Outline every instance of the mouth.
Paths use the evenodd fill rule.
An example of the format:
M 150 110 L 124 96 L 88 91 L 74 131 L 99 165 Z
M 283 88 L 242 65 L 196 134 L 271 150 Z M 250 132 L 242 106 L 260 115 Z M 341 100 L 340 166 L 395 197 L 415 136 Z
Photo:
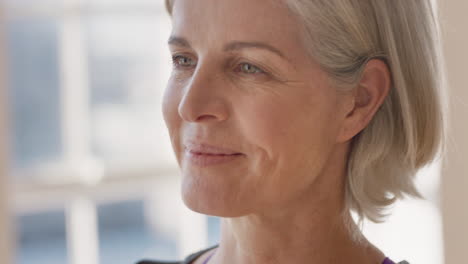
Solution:
M 239 161 L 242 155 L 244 154 L 240 153 L 234 153 L 230 154 L 218 153 L 212 154 L 214 153 L 198 152 L 199 151 L 185 150 L 185 156 L 190 163 L 195 166 L 202 167 L 206 167 L 210 166 L 223 164 L 227 164 L 234 161 Z
M 194 155 L 218 156 L 226 156 L 243 155 L 243 153 L 238 152 L 225 147 L 221 147 L 204 143 L 200 143 L 190 142 L 190 143 L 184 145 L 186 151 Z
M 189 151 L 191 154 L 196 155 L 213 156 L 231 156 L 244 155 L 241 153 L 226 154 L 220 153 L 222 154 L 206 153 L 193 151 Z

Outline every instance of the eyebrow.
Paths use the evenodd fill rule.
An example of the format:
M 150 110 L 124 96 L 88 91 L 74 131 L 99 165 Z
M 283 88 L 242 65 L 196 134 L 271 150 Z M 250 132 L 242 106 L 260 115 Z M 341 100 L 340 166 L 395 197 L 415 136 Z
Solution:
M 276 54 L 284 59 L 288 60 L 288 58 L 278 49 L 266 43 L 260 42 L 252 42 L 238 41 L 234 41 L 225 45 L 223 51 L 227 52 L 232 51 L 248 48 L 256 48 L 263 49 L 267 50 Z M 191 48 L 190 43 L 184 38 L 176 36 L 171 36 L 168 41 L 168 45 L 172 45 L 184 47 L 189 48 Z

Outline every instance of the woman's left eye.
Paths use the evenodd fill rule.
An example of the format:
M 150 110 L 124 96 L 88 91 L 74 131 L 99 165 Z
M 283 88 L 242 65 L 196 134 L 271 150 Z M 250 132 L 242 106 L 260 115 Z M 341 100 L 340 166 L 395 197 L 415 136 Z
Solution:
M 252 65 L 248 63 L 241 63 L 240 66 L 240 70 L 245 73 L 248 74 L 265 73 L 265 72 L 257 67 Z
M 171 57 L 173 58 L 172 59 L 173 65 L 177 68 L 181 67 L 185 68 L 190 67 L 195 65 L 195 62 L 190 58 L 185 56 L 179 55 L 175 55 Z

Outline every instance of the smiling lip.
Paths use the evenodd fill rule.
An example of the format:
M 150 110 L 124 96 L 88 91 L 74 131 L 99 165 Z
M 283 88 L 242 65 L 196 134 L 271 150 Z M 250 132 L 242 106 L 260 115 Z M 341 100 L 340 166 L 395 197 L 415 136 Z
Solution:
M 245 154 L 229 149 L 215 146 L 202 143 L 191 142 L 184 145 L 185 149 L 185 154 L 190 163 L 197 166 L 201 167 L 205 167 L 218 164 L 225 163 L 235 160 L 244 155 Z
M 239 158 L 240 157 L 244 155 L 239 153 L 237 154 L 228 154 L 230 155 L 222 154 L 203 154 L 187 151 L 186 150 L 185 154 L 187 158 L 190 162 L 191 163 L 200 167 L 205 167 L 229 162 Z
M 185 150 L 189 152 L 194 154 L 211 155 L 231 155 L 242 154 L 242 153 L 229 149 L 206 144 L 202 143 L 191 142 L 184 145 L 185 149 Z

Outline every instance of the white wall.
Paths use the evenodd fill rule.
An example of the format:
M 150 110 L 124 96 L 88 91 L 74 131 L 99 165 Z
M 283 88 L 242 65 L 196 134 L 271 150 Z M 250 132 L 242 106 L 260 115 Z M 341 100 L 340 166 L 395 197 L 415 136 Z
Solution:
M 467 171 L 468 157 L 468 87 L 467 83 L 468 71 L 468 1 L 458 0 L 441 0 L 439 5 L 442 13 L 442 23 L 444 34 L 445 49 L 450 86 L 451 101 L 450 108 L 450 128 L 449 135 L 450 139 L 447 157 L 443 165 L 442 180 L 442 205 L 444 228 L 445 254 L 445 263 L 467 263 L 468 243 L 468 175 Z

